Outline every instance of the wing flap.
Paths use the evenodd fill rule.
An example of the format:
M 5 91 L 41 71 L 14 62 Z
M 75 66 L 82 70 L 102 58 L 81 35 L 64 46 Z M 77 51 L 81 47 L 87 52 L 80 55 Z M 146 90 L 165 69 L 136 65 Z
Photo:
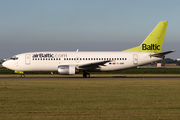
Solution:
M 104 64 L 109 63 L 107 62 L 111 62 L 109 60 L 107 61 L 102 61 L 96 62 L 85 64 L 78 66 L 78 68 L 88 69 L 92 68 L 96 68 L 100 66 L 98 65 L 105 66 Z

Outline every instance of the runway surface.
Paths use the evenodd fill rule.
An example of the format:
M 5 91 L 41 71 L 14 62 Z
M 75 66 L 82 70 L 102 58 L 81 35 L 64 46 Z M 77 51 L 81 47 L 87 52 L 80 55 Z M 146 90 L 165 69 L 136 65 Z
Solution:
M 0 77 L 0 80 L 156 80 L 154 79 L 159 80 L 165 79 L 166 81 L 167 79 L 172 80 L 180 80 L 180 77 L 152 77 L 154 78 L 150 77 L 152 78 L 148 77 L 143 77 L 145 78 L 141 77 L 137 77 L 125 78 L 112 77 L 112 78 L 103 77 L 105 78 L 102 77 L 94 78 L 85 78 L 79 77 L 81 78 L 76 77 L 72 78 L 74 77 L 69 77 L 65 78 L 64 76 L 63 78 L 57 77 L 59 78 L 53 77 L 30 77 L 22 78 L 18 77 L 20 78 L 14 77 L 15 78 L 11 77 Z

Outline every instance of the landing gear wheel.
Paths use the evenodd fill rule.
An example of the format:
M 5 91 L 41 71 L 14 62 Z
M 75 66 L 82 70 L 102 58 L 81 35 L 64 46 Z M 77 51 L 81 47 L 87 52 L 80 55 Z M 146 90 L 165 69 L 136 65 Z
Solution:
M 23 74 L 21 74 L 21 78 L 24 78 L 26 76 Z
M 86 78 L 90 78 L 90 74 L 88 73 L 83 73 L 83 77 Z

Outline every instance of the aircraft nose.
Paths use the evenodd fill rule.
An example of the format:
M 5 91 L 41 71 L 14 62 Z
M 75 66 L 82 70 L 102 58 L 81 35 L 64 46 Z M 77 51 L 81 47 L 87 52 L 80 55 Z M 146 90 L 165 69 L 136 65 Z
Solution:
M 12 62 L 10 60 L 6 60 L 8 61 L 3 62 L 2 66 L 6 68 L 11 69 L 12 65 Z
M 7 67 L 7 62 L 3 62 L 2 65 L 3 67 Z

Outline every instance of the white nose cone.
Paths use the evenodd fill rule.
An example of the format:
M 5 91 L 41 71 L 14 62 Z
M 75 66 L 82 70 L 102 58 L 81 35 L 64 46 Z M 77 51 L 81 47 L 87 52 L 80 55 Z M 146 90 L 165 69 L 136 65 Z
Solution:
M 5 67 L 6 67 L 6 62 L 3 62 L 2 66 Z
M 6 68 L 11 69 L 13 68 L 13 65 L 11 60 L 10 60 L 3 62 L 2 66 Z

